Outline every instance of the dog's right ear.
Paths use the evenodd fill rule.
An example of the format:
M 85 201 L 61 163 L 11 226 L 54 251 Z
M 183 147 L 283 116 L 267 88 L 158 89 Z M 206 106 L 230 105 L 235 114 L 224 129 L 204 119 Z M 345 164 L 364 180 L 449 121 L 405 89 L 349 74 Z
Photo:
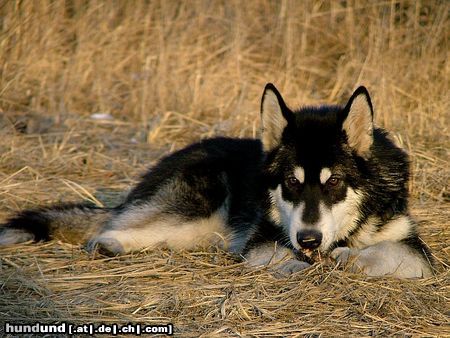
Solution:
M 268 83 L 265 87 L 262 98 L 261 107 L 262 139 L 263 147 L 266 152 L 271 151 L 281 143 L 282 134 L 289 121 L 292 119 L 292 113 L 286 105 L 281 95 L 272 83 Z

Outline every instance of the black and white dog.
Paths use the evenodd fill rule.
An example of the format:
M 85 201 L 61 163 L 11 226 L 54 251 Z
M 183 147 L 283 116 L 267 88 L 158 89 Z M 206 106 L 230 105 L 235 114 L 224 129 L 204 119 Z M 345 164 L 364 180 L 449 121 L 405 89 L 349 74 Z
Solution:
M 432 274 L 430 253 L 418 237 L 415 222 L 409 217 L 407 204 L 408 160 L 406 153 L 393 143 L 385 130 L 374 127 L 372 104 L 367 90 L 361 86 L 354 92 L 345 106 L 329 106 L 307 107 L 296 110 L 289 109 L 278 91 L 271 83 L 264 90 L 261 107 L 262 127 L 261 140 L 224 138 L 207 139 L 191 145 L 164 158 L 146 173 L 121 205 L 108 209 L 79 204 L 59 205 L 24 211 L 7 221 L 0 229 L 0 244 L 4 245 L 33 240 L 47 240 L 55 238 L 74 243 L 87 243 L 88 250 L 96 249 L 112 256 L 162 245 L 175 249 L 194 249 L 199 246 L 218 244 L 243 257 L 253 266 L 270 264 L 283 273 L 295 272 L 309 266 L 312 251 L 347 264 L 352 271 L 360 271 L 371 276 L 391 275 L 401 278 L 427 277 Z

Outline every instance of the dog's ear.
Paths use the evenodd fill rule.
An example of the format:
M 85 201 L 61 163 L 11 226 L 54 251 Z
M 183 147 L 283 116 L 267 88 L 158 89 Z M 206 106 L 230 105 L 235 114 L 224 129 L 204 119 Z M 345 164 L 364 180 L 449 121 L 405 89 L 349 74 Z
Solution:
M 342 127 L 346 134 L 349 146 L 356 152 L 356 154 L 364 158 L 367 158 L 369 154 L 370 148 L 373 142 L 373 108 L 369 94 L 366 88 L 361 86 L 355 90 L 355 91 L 350 98 L 346 106 L 342 112 Z
M 281 138 L 284 130 L 288 123 L 288 121 L 292 119 L 292 113 L 286 105 L 281 95 L 273 84 L 269 83 L 266 86 L 262 97 L 261 106 L 262 140 L 264 151 L 271 151 L 281 143 Z

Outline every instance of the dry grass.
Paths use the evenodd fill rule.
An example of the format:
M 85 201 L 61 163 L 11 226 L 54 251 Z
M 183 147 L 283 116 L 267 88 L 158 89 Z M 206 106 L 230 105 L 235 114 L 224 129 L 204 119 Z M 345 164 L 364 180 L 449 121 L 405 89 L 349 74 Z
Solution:
M 420 222 L 424 240 L 430 245 L 438 261 L 436 277 L 420 281 L 399 281 L 388 279 L 371 279 L 338 270 L 326 264 L 318 264 L 304 273 L 279 281 L 265 271 L 250 271 L 223 252 L 177 253 L 164 250 L 112 259 L 93 259 L 79 248 L 56 243 L 0 249 L 0 321 L 41 321 L 174 323 L 179 336 L 208 336 L 385 335 L 450 336 L 448 311 L 450 215 L 449 208 L 449 44 L 449 3 L 445 1 L 279 1 L 215 1 L 91 2 L 69 1 L 0 1 L 0 153 L 0 217 L 20 209 L 61 200 L 98 199 L 109 204 L 114 192 L 125 190 L 145 168 L 163 154 L 197 139 L 214 135 L 257 136 L 259 100 L 265 82 L 275 82 L 292 106 L 328 102 L 341 104 L 359 83 L 368 86 L 374 100 L 377 123 L 394 131 L 412 156 L 412 212 Z M 88 118 L 92 113 L 109 113 L 115 120 L 98 121 Z

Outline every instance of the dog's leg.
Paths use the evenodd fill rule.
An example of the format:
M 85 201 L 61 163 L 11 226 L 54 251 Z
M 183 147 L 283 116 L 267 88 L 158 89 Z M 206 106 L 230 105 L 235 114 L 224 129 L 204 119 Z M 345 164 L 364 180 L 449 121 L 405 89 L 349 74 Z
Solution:
M 226 223 L 227 217 L 227 205 L 226 174 L 204 171 L 200 168 L 186 170 L 187 174 L 183 172 L 167 173 L 158 173 L 165 178 L 155 184 L 150 176 L 132 191 L 123 205 L 115 210 L 109 221 L 105 225 L 101 233 L 93 238 L 87 245 L 88 252 L 96 249 L 111 256 L 161 246 L 173 249 L 191 249 L 213 245 L 221 245 L 229 239 Z M 159 168 L 153 169 L 153 174 L 157 176 Z
M 350 271 L 355 272 L 362 272 L 369 276 L 380 276 L 389 275 L 399 278 L 417 278 L 430 277 L 432 274 L 431 266 L 426 260 L 423 254 L 419 252 L 414 248 L 402 242 L 384 241 L 362 249 L 358 249 L 346 247 L 338 247 L 332 251 L 331 257 L 342 264 L 347 265 Z
M 256 199 L 248 196 L 242 192 L 237 192 L 233 197 L 228 209 L 227 225 L 232 235 L 228 243 L 227 250 L 234 254 L 241 255 L 245 250 L 252 237 L 253 237 L 258 230 L 258 225 L 261 221 L 262 216 L 261 214 L 260 205 L 255 201 Z
M 310 264 L 296 259 L 292 250 L 282 246 L 277 246 L 275 242 L 267 242 L 250 249 L 248 253 L 244 256 L 250 266 L 255 267 L 268 266 L 273 272 L 274 270 L 276 276 L 286 276 L 291 274 L 308 268 Z
M 222 245 L 227 239 L 224 215 L 220 209 L 213 213 L 208 217 L 201 217 L 189 220 L 183 219 L 176 215 L 171 215 L 160 211 L 148 204 L 144 204 L 137 207 L 130 208 L 125 212 L 113 218 L 102 233 L 92 239 L 87 245 L 87 250 L 92 251 L 98 249 L 101 253 L 109 255 L 118 255 L 141 250 L 154 248 L 158 246 L 167 247 L 171 249 L 193 249 L 197 247 L 212 245 Z

